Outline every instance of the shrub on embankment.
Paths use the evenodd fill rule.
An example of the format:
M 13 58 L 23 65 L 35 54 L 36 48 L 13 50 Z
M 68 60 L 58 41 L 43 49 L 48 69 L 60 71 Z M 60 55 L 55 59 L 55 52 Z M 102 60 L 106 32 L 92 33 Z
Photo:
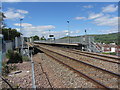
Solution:
M 2 76 L 7 76 L 11 71 L 15 71 L 17 68 L 17 66 L 13 64 L 14 65 L 8 65 L 6 61 L 5 60 L 2 64 Z
M 23 56 L 19 53 L 15 51 L 11 50 L 8 50 L 7 54 L 6 52 L 6 56 L 8 59 L 8 61 L 3 61 L 2 66 L 2 74 L 3 76 L 7 76 L 11 71 L 13 71 L 17 70 L 17 66 L 16 63 L 22 63 L 24 61 L 30 61 L 30 60 L 27 56 Z
M 12 50 L 8 50 L 7 55 L 6 53 L 6 57 L 10 60 L 7 61 L 7 64 L 12 63 L 22 63 L 23 62 L 22 55 L 19 53 Z

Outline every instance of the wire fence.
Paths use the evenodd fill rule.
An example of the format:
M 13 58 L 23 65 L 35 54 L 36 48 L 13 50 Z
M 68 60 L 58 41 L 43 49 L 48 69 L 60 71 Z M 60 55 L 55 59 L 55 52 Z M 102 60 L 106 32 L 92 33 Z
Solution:
M 95 40 L 94 42 L 94 37 L 92 36 L 82 36 L 74 38 L 67 37 L 63 39 L 55 39 L 57 40 L 53 39 L 45 40 L 34 41 L 34 42 L 47 43 L 72 43 L 70 44 L 74 43 L 78 43 L 81 44 L 86 45 L 86 51 L 95 52 L 101 52 L 101 51 L 96 45 Z

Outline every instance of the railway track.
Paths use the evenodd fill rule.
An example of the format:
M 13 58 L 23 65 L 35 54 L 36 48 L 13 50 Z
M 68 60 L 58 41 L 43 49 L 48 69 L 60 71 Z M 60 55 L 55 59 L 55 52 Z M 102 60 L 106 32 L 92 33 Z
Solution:
M 73 50 L 60 48 L 61 50 L 72 53 L 80 55 L 87 57 L 90 57 L 91 58 L 100 60 L 113 63 L 120 64 L 119 59 L 119 58 L 114 57 L 116 58 L 112 57 L 112 58 L 108 56 L 108 57 L 105 55 L 101 55 L 93 53 L 93 54 L 88 52 L 84 52 L 79 50 L 71 49 Z
M 34 62 L 35 66 L 34 71 L 35 69 L 35 81 L 36 89 L 38 89 L 42 87 L 46 88 L 44 87 L 48 88 L 52 88 L 50 89 L 53 90 L 53 86 L 52 86 L 48 76 L 44 69 L 43 70 L 43 66 L 41 62 L 39 60 L 38 62 L 36 58 L 34 58 Z M 47 83 L 45 87 L 43 84 L 42 82 L 41 84 L 41 78 L 43 82 L 44 80 L 44 83 Z
M 105 58 L 101 58 L 97 56 L 92 56 L 92 57 L 88 55 L 83 54 L 79 53 L 82 51 L 77 50 L 77 53 L 76 50 L 74 52 L 72 48 L 72 50 L 70 49 L 58 47 L 55 47 L 47 45 L 43 45 L 39 44 L 42 46 L 47 47 L 45 48 L 50 48 L 50 49 L 55 51 L 56 52 L 60 52 L 58 53 L 64 54 L 71 57 L 79 60 L 85 62 L 96 66 L 107 70 L 111 71 L 115 73 L 119 73 L 119 65 L 120 63 L 118 62 L 115 61 L 117 60 L 113 60 L 112 58 L 112 60 Z M 39 45 L 38 43 L 37 45 Z
M 90 55 L 93 55 L 102 57 L 106 58 L 104 57 L 111 59 L 113 59 L 117 61 L 119 60 L 119 57 L 117 56 L 110 56 L 101 54 L 88 52 L 84 51 L 82 52 Z M 77 50 L 76 49 L 76 51 L 77 51 Z M 79 50 L 79 52 L 80 52 L 80 51 Z
M 45 45 L 45 46 L 57 49 L 62 49 L 60 50 L 65 51 L 71 53 L 77 54 L 82 56 L 89 57 L 91 58 L 100 60 L 113 63 L 120 64 L 120 58 L 116 56 L 109 56 L 101 54 L 88 52 L 84 51 L 82 51 L 74 49 L 70 49 L 59 47 L 52 47 L 54 46 Z
M 39 45 L 39 49 L 40 49 L 45 53 L 51 57 L 55 59 L 66 66 L 78 73 L 82 75 L 84 77 L 85 77 L 91 81 L 99 85 L 104 88 L 118 88 L 118 79 L 120 76 L 120 75 L 110 71 L 94 66 L 84 62 L 78 60 L 67 56 L 61 54 L 45 48 L 46 47 L 40 46 Z
M 115 63 L 120 64 L 119 58 L 120 60 L 120 58 L 116 56 L 109 56 L 100 54 L 94 53 L 83 51 L 73 49 L 71 50 L 73 51 L 69 50 L 70 53 L 70 51 L 76 54 L 77 54 L 89 57 L 94 58 L 105 61 Z

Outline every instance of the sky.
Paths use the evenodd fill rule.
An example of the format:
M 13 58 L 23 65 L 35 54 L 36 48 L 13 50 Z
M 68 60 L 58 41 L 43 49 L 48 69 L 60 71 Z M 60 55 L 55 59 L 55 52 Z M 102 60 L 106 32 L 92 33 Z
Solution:
M 84 35 L 85 33 L 85 28 L 87 32 L 87 34 L 105 34 L 118 32 L 118 3 L 116 2 L 3 2 L 2 4 L 3 8 L 3 12 L 4 12 L 6 17 L 5 22 L 6 23 L 8 28 L 15 28 L 25 36 L 29 37 L 35 35 L 41 36 L 45 36 L 47 38 L 49 34 L 54 34 L 56 38 L 67 36 L 67 35 L 74 36 Z M 24 19 L 21 22 L 22 27 L 20 31 L 20 19 Z M 67 22 L 68 20 L 69 22 L 69 23 Z M 22 0 L 18 0 L 20 1 Z
M 119 2 L 119 0 L 2 0 L 2 2 Z

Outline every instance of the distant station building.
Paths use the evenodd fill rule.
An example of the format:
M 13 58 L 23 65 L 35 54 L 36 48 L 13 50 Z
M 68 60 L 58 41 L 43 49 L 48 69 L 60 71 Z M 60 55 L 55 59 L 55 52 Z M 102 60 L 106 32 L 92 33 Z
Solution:
M 102 52 L 111 52 L 120 53 L 120 45 L 116 45 L 115 43 L 112 43 L 108 44 L 96 44 L 96 46 L 100 48 Z
M 113 52 L 118 53 L 119 52 L 120 54 L 120 45 L 118 45 L 111 43 L 113 44 L 103 44 L 99 45 L 101 48 L 102 52 Z

